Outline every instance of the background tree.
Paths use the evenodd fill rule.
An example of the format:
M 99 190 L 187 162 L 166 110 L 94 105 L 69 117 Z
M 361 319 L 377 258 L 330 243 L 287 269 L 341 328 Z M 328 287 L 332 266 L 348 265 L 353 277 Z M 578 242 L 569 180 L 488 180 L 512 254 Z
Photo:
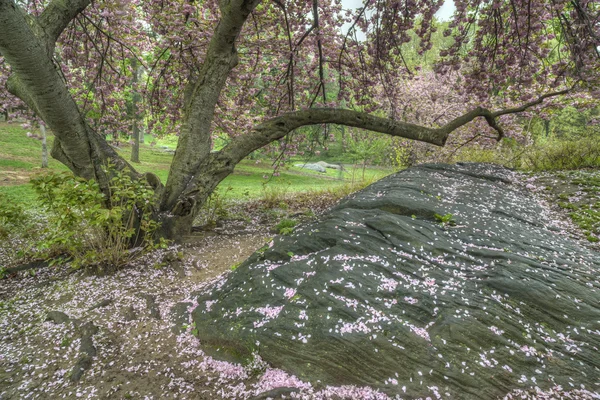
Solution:
M 433 127 L 406 123 L 396 116 L 402 108 L 397 89 L 417 72 L 404 58 L 402 44 L 410 42 L 413 31 L 421 40 L 419 53 L 431 50 L 439 23 L 433 18 L 443 1 L 367 1 L 356 11 L 342 11 L 341 2 L 310 2 L 241 0 L 194 2 L 173 0 L 119 1 L 62 0 L 27 2 L 0 0 L 0 52 L 11 68 L 7 89 L 40 116 L 55 133 L 52 155 L 81 177 L 97 180 L 101 189 L 109 194 L 106 163 L 141 178 L 107 143 L 103 133 L 115 133 L 126 123 L 123 90 L 130 82 L 131 70 L 126 59 L 150 60 L 147 98 L 151 107 L 150 127 L 159 125 L 179 131 L 179 142 L 167 182 L 163 186 L 156 177 L 146 176 L 156 191 L 156 215 L 166 237 L 174 238 L 188 232 L 199 207 L 239 161 L 255 150 L 284 138 L 288 151 L 293 151 L 301 137 L 292 133 L 303 125 L 341 124 L 444 146 L 451 132 L 482 116 L 500 138 L 506 134 L 497 119 L 540 105 L 545 99 L 573 91 L 585 91 L 596 97 L 599 73 L 599 4 L 590 0 L 569 1 L 457 0 L 454 19 L 442 33 L 453 40 L 435 67 L 436 74 L 454 77 L 453 87 L 466 98 L 461 108 L 444 114 Z M 220 151 L 212 152 L 215 135 L 226 135 L 228 142 Z M 390 119 L 369 114 L 386 103 Z M 352 25 L 345 35 L 339 29 L 344 22 Z M 334 99 L 328 87 L 337 85 Z

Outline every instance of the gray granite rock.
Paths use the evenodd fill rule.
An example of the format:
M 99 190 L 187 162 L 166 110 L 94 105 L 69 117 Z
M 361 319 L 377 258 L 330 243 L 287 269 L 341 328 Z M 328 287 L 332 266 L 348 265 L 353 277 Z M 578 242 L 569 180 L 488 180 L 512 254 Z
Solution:
M 388 177 L 346 199 L 319 221 L 299 228 L 291 235 L 278 237 L 271 247 L 258 251 L 224 280 L 199 296 L 199 306 L 192 313 L 204 351 L 217 358 L 244 362 L 258 353 L 265 361 L 317 386 L 349 384 L 377 388 L 389 395 L 406 398 L 435 397 L 435 392 L 445 398 L 476 399 L 500 398 L 515 390 L 547 390 L 557 386 L 600 391 L 600 255 L 557 231 L 548 212 L 530 195 L 512 183 L 514 173 L 502 167 L 478 164 L 459 165 L 422 165 Z

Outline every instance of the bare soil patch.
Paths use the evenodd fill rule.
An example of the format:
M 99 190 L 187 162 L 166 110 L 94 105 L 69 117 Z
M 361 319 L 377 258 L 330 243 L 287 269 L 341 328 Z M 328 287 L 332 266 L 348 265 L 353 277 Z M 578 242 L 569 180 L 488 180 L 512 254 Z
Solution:
M 171 310 L 178 302 L 188 301 L 193 305 L 192 293 L 230 271 L 231 266 L 243 260 L 264 244 L 269 234 L 267 228 L 258 226 L 253 232 L 201 235 L 188 239 L 186 244 L 168 251 L 184 253 L 181 260 L 162 267 L 165 252 L 159 252 L 114 275 L 105 277 L 87 276 L 80 272 L 72 273 L 65 267 L 26 271 L 0 282 L 0 329 L 2 333 L 0 344 L 0 399 L 39 398 L 133 398 L 212 399 L 221 397 L 216 391 L 219 387 L 208 383 L 222 379 L 219 373 L 207 365 L 198 367 L 203 361 L 197 339 L 175 322 Z M 72 382 L 73 368 L 82 357 L 81 323 L 91 322 L 100 329 L 92 338 L 96 353 L 90 369 L 85 372 L 79 382 Z M 72 320 L 62 325 L 45 319 L 50 311 L 61 311 Z M 144 294 L 154 297 L 161 319 L 152 316 Z M 103 303 L 107 305 L 92 308 Z

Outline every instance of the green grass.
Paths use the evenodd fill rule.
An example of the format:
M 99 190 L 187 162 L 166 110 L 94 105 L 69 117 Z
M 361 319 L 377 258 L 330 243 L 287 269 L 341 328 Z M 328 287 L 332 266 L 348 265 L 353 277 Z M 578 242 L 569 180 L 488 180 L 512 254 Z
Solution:
M 304 162 L 303 158 L 290 161 L 280 172 L 280 176 L 273 176 L 273 168 L 269 160 L 244 160 L 236 166 L 235 171 L 220 184 L 217 190 L 226 200 L 246 200 L 272 197 L 276 198 L 301 192 L 333 191 L 337 188 L 345 188 L 352 184 L 363 182 L 362 167 L 345 166 L 347 170 L 340 174 L 339 170 L 329 169 L 324 174 L 293 166 Z M 41 140 L 26 137 L 26 131 L 17 124 L 0 123 L 0 180 L 7 179 L 0 187 L 0 191 L 15 201 L 27 204 L 35 202 L 35 193 L 26 178 L 45 172 L 39 166 L 41 162 Z M 154 139 L 146 134 L 145 142 L 140 149 L 140 163 L 132 163 L 137 172 L 154 172 L 165 184 L 173 156 L 159 147 L 167 146 L 173 150 L 176 146 L 176 137 L 156 139 L 156 145 L 150 145 Z M 381 178 L 394 171 L 389 169 L 366 167 L 364 181 L 370 182 Z M 50 158 L 48 171 L 56 172 L 68 170 L 65 166 Z M 129 145 L 123 142 L 117 152 L 129 161 L 131 149 Z M 15 175 L 21 175 L 20 184 L 11 184 L 10 180 Z M 48 137 L 48 148 L 51 149 L 53 137 L 49 132 Z

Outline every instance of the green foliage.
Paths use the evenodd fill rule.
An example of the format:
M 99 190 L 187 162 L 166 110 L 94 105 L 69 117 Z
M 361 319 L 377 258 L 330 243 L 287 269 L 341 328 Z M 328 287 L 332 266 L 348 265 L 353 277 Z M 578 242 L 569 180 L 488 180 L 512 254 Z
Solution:
M 286 204 L 285 202 L 289 188 L 289 182 L 288 184 L 268 185 L 263 185 L 263 201 L 264 207 L 269 208 L 274 208 L 282 204 Z
M 412 163 L 412 150 L 411 152 L 412 143 L 408 142 L 404 142 L 400 143 L 393 143 L 390 156 L 392 165 L 400 169 L 404 169 L 410 167 Z
M 449 213 L 442 215 L 436 213 L 434 216 L 439 223 L 444 226 L 447 225 L 453 226 L 457 224 L 453 218 L 453 214 Z
M 24 208 L 19 204 L 10 199 L 4 194 L 0 193 L 0 239 L 7 239 L 10 235 L 10 233 L 23 228 L 27 223 L 28 218 L 25 214 Z
M 452 155 L 451 162 L 486 162 L 500 164 L 512 168 L 534 171 L 546 171 L 573 170 L 600 167 L 600 137 L 594 136 L 580 138 L 572 139 L 544 138 L 526 146 L 520 144 L 513 139 L 505 138 L 496 148 L 483 148 L 474 146 L 461 148 Z
M 514 168 L 518 169 L 523 167 L 523 157 L 528 148 L 520 144 L 514 138 L 503 138 L 501 142 L 494 147 L 490 148 L 486 148 L 478 146 L 466 146 L 458 149 L 452 153 L 449 161 L 454 162 L 466 162 L 493 163 L 503 165 L 509 168 Z
M 282 219 L 275 227 L 275 228 L 279 234 L 284 235 L 288 235 L 294 232 L 294 228 L 297 224 L 297 221 L 292 219 Z
M 67 173 L 43 175 L 32 180 L 33 187 L 38 194 L 40 202 L 48 214 L 47 234 L 37 247 L 45 251 L 47 256 L 55 259 L 60 254 L 65 254 L 72 258 L 72 268 L 85 268 L 96 273 L 103 273 L 113 271 L 123 266 L 144 251 L 164 245 L 164 240 L 156 244 L 152 237 L 159 225 L 152 217 L 153 191 L 144 181 L 132 179 L 122 172 L 111 172 L 114 176 L 110 183 L 110 197 L 106 198 L 95 181 L 87 181 Z M 139 246 L 135 249 L 130 248 L 134 245 Z
M 377 161 L 381 156 L 385 149 L 389 146 L 390 142 L 389 137 L 368 133 L 359 134 L 355 132 L 353 135 L 349 135 L 348 140 L 348 146 L 351 153 L 355 156 L 355 160 L 363 163 L 363 165 L 369 162 Z
M 566 140 L 552 139 L 537 143 L 529 148 L 523 157 L 523 163 L 526 169 L 537 171 L 562 170 L 571 170 L 589 168 L 596 168 L 600 167 L 600 138 L 596 137 L 590 137 L 573 140 Z
M 214 227 L 220 219 L 227 218 L 229 214 L 227 204 L 226 196 L 229 191 L 234 189 L 230 186 L 225 189 L 224 192 L 215 191 L 210 195 L 200 211 L 199 217 L 203 224 Z

